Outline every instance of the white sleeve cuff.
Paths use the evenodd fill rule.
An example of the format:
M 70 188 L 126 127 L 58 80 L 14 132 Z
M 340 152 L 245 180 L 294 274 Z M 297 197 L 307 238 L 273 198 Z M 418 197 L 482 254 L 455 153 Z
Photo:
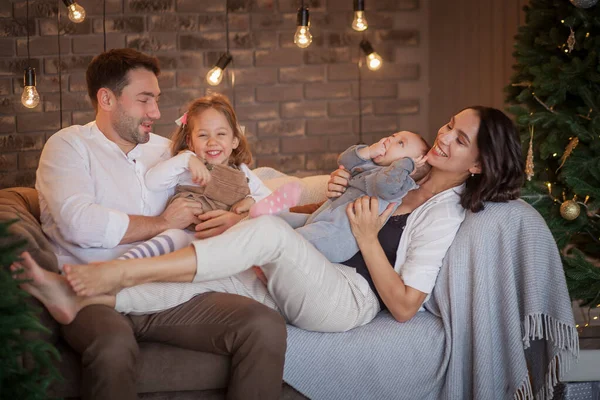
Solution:
M 126 213 L 114 210 L 110 210 L 108 213 L 108 222 L 106 227 L 106 231 L 105 242 L 103 247 L 108 248 L 113 248 L 117 246 L 121 241 L 125 235 L 130 221 L 129 217 Z

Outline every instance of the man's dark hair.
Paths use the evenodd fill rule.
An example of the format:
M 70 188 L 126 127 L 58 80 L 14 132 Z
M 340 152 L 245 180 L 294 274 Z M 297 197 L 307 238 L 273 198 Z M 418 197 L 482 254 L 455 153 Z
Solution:
M 524 181 L 524 169 L 521 144 L 518 133 L 512 121 L 501 111 L 493 108 L 481 106 L 467 107 L 477 112 L 480 118 L 480 124 L 477 137 L 477 144 L 479 151 L 479 160 L 481 167 L 481 173 L 467 178 L 466 187 L 461 196 L 461 203 L 464 208 L 476 212 L 483 210 L 485 201 L 498 202 L 504 202 L 518 198 Z
M 156 58 L 128 48 L 122 49 L 113 49 L 100 54 L 93 59 L 89 65 L 86 72 L 86 77 L 88 93 L 95 110 L 98 108 L 97 93 L 102 88 L 110 89 L 116 96 L 120 96 L 124 87 L 129 83 L 127 75 L 130 70 L 142 68 L 152 72 L 157 76 L 160 74 L 159 62 Z

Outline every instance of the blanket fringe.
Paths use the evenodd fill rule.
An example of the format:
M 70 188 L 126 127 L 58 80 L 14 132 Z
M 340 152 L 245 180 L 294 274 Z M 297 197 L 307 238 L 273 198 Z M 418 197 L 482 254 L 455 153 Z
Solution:
M 529 348 L 531 340 L 544 339 L 551 342 L 558 351 L 552 359 L 546 372 L 544 385 L 538 391 L 534 397 L 529 374 L 526 376 L 514 395 L 515 400 L 537 399 L 542 400 L 551 400 L 554 394 L 554 386 L 560 382 L 571 367 L 572 363 L 578 359 L 579 355 L 579 339 L 576 327 L 572 324 L 565 323 L 543 313 L 535 313 L 526 316 L 524 323 L 524 330 L 523 345 L 525 349 Z

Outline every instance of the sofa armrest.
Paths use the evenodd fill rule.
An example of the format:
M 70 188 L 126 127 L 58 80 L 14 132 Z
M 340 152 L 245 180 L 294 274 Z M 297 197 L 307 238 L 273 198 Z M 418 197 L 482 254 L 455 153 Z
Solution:
M 299 205 L 318 203 L 323 203 L 326 199 L 326 194 L 327 182 L 329 179 L 329 175 L 319 175 L 300 178 L 284 174 L 272 168 L 266 167 L 256 168 L 253 172 L 264 182 L 264 184 L 271 190 L 275 190 L 280 186 L 289 182 L 299 182 L 302 188 L 302 192 Z

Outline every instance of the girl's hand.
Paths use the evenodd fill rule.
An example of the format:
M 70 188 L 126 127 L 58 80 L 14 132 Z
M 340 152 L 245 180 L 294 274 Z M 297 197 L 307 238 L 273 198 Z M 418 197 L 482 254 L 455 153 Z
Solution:
M 364 196 L 347 205 L 346 211 L 350 224 L 352 232 L 360 246 L 361 242 L 376 240 L 379 232 L 394 209 L 396 203 L 390 203 L 380 216 L 378 213 L 378 199 L 375 197 Z
M 348 185 L 348 181 L 350 178 L 350 172 L 345 169 L 341 164 L 339 168 L 330 174 L 330 178 L 327 185 L 327 189 L 326 196 L 330 199 L 334 199 L 340 196 L 345 192 Z
M 235 213 L 238 214 L 242 214 L 248 212 L 253 204 L 255 204 L 255 200 L 251 197 L 245 197 L 247 198 L 241 200 L 233 205 L 230 210 L 230 211 Z
M 204 163 L 201 159 L 196 156 L 193 156 L 189 158 L 188 168 L 192 176 L 192 181 L 197 184 L 201 186 L 206 186 L 210 182 L 211 176 L 209 171 Z

